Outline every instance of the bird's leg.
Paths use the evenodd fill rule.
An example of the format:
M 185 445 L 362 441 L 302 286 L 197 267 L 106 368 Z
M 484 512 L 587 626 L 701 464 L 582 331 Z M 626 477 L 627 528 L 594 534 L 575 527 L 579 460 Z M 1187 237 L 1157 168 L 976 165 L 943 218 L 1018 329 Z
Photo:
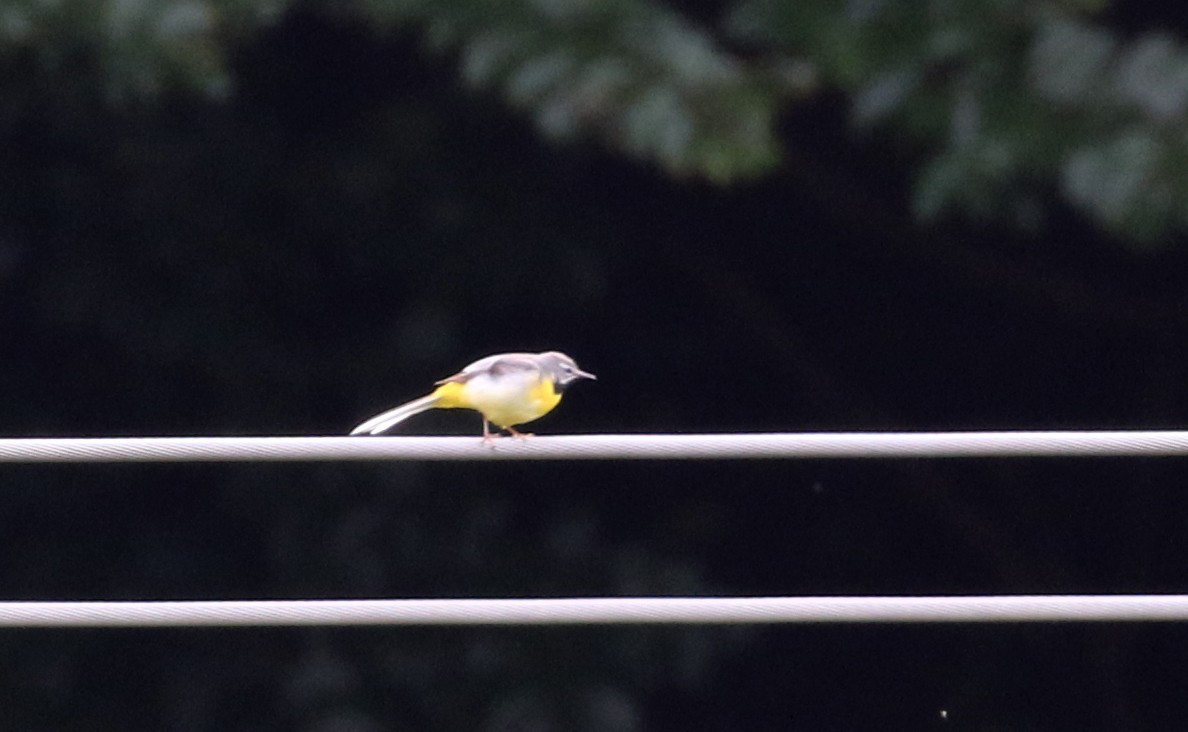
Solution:
M 482 442 L 485 444 L 491 444 L 493 441 L 493 437 L 490 432 L 488 420 L 484 417 L 482 419 L 483 429 L 483 433 Z

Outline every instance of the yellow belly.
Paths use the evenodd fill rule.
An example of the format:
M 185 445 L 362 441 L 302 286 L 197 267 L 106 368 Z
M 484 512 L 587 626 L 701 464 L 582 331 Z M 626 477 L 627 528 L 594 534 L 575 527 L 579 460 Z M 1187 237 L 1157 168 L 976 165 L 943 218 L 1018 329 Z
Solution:
M 500 427 L 510 427 L 526 423 L 539 418 L 555 408 L 561 399 L 561 394 L 556 391 L 551 381 L 534 376 L 530 380 L 508 377 L 495 380 L 481 376 L 464 383 L 449 383 L 441 385 L 434 393 L 438 398 L 437 406 L 443 408 L 467 408 L 477 410 L 489 421 Z

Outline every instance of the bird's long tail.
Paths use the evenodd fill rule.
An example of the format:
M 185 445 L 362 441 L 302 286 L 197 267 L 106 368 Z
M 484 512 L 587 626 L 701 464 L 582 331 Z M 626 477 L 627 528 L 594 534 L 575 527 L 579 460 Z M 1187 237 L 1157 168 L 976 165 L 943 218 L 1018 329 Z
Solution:
M 353 429 L 349 435 L 370 434 L 374 435 L 382 433 L 399 423 L 410 417 L 438 406 L 441 397 L 435 392 L 426 396 L 401 405 L 370 418 Z

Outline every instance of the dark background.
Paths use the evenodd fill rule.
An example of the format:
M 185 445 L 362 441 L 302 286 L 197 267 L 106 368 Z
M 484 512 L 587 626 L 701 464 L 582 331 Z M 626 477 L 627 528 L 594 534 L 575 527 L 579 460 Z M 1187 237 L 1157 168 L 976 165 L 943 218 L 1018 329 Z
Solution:
M 151 104 L 112 104 L 85 62 L 71 76 L 50 76 L 32 57 L 7 57 L 0 219 L 0 370 L 6 436 L 340 435 L 367 416 L 424 392 L 433 381 L 490 352 L 561 349 L 598 376 L 531 428 L 540 433 L 870 430 L 1180 428 L 1188 411 L 1186 265 L 1180 238 L 1137 250 L 1052 197 L 1049 217 L 1035 229 L 961 218 L 923 224 L 910 213 L 910 176 L 921 150 L 884 134 L 855 135 L 844 98 L 826 91 L 789 109 L 779 123 L 788 159 L 766 177 L 725 187 L 674 176 L 591 143 L 550 143 L 493 95 L 460 87 L 451 58 L 426 56 L 413 33 L 382 34 L 339 17 L 297 10 L 234 50 L 235 94 L 219 102 L 168 90 Z M 160 599 L 1182 592 L 1188 579 L 1183 459 L 866 460 L 860 461 L 5 466 L 0 473 L 0 594 L 5 599 Z M 2 631 L 3 713 L 10 729 L 596 730 L 1174 728 L 1181 715 L 1188 631 L 1172 624 L 1039 625 Z M 447 411 L 417 417 L 403 432 L 477 435 L 475 415 Z

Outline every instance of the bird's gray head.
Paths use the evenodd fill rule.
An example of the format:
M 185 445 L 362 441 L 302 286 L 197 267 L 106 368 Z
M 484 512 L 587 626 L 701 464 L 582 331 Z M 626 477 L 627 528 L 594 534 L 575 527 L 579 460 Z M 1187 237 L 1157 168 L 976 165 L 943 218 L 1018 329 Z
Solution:
M 563 388 L 573 382 L 580 379 L 596 379 L 595 375 L 581 370 L 572 358 L 560 352 L 551 351 L 538 354 L 537 358 L 543 370 L 551 376 L 559 388 Z

